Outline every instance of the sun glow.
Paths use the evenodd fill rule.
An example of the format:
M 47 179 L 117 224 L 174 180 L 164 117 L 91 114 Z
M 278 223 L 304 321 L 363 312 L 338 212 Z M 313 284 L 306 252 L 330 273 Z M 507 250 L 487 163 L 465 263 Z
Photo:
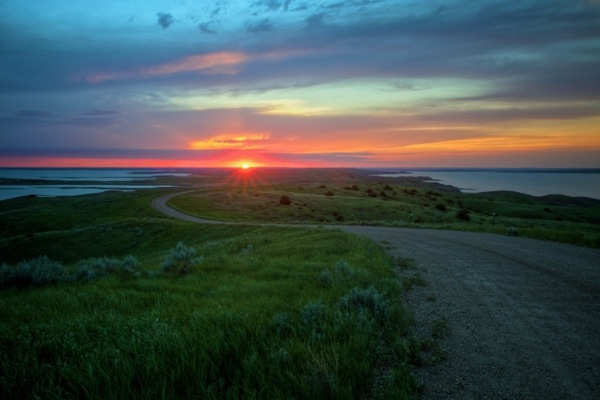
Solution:
M 246 170 L 250 169 L 250 165 L 248 163 L 244 163 L 242 164 L 241 165 L 241 169 Z

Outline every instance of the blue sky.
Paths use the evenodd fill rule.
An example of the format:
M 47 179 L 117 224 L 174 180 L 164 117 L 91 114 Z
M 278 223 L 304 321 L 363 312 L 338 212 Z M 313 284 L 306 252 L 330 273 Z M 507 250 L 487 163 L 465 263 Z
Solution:
M 497 0 L 419 1 L 363 0 L 349 1 L 260 0 L 256 1 L 78 1 L 4 0 L 0 6 L 0 165 L 170 166 L 223 166 L 249 160 L 258 165 L 311 166 L 411 166 L 600 167 L 600 2 L 579 0 L 506 2 Z

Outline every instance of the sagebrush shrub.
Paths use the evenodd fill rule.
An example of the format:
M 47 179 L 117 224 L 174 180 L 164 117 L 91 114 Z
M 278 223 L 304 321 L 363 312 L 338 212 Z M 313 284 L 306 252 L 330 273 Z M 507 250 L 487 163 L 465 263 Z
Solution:
M 272 320 L 272 325 L 274 329 L 276 334 L 280 337 L 286 337 L 290 335 L 293 330 L 293 324 L 291 318 L 287 312 L 281 312 L 276 314 L 275 314 Z
M 377 322 L 384 326 L 391 314 L 391 309 L 388 303 L 382 294 L 373 287 L 365 289 L 355 287 L 339 301 L 339 305 L 340 309 L 346 312 L 351 312 L 355 311 L 362 312 L 366 312 L 372 315 Z
M 313 303 L 309 303 L 304 306 L 301 313 L 304 324 L 309 327 L 313 329 L 317 327 L 324 321 L 326 314 L 326 306 L 320 301 L 318 301 Z
M 195 258 L 196 249 L 192 247 L 187 247 L 181 242 L 179 242 L 166 257 L 161 266 L 161 270 L 164 272 L 171 272 L 182 275 L 190 273 L 193 266 L 203 261 L 203 257 L 201 256 Z
M 336 262 L 335 267 L 336 278 L 340 280 L 348 280 L 352 278 L 354 274 L 354 271 L 345 260 L 340 260 Z
M 138 274 L 139 262 L 133 255 L 127 255 L 121 260 L 115 258 L 103 257 L 80 260 L 75 266 L 74 279 L 80 281 L 90 281 L 115 273 L 119 274 L 123 277 L 132 276 Z
M 333 280 L 330 272 L 328 268 L 325 268 L 322 272 L 320 276 L 319 281 L 320 286 L 324 287 L 325 288 L 331 288 L 333 285 Z
M 17 284 L 33 284 L 40 285 L 64 281 L 68 278 L 64 268 L 60 263 L 50 260 L 46 255 L 29 260 L 23 261 L 14 266 L 3 264 L 0 268 L 0 284 L 6 285 Z
M 74 278 L 79 281 L 91 281 L 107 275 L 117 270 L 119 266 L 120 262 L 118 259 L 106 257 L 100 257 L 98 258 L 90 258 L 78 261 L 75 267 Z
M 64 268 L 60 263 L 50 260 L 47 256 L 43 256 L 30 260 L 29 262 L 31 274 L 31 282 L 35 284 L 43 284 L 60 282 L 65 280 L 67 276 Z
M 122 273 L 129 274 L 133 275 L 138 273 L 138 270 L 140 266 L 140 264 L 136 257 L 135 257 L 131 255 L 126 255 L 121 262 L 120 269 Z

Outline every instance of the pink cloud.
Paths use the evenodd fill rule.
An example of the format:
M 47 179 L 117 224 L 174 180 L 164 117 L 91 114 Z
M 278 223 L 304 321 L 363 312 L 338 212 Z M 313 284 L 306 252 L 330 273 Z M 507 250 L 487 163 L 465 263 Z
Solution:
M 100 83 L 106 81 L 145 77 L 160 76 L 189 72 L 195 72 L 208 75 L 225 74 L 234 74 L 238 73 L 241 65 L 250 59 L 250 56 L 241 52 L 226 52 L 217 52 L 201 55 L 195 55 L 171 62 L 147 68 L 140 69 L 132 71 L 123 71 L 103 73 L 94 73 L 85 76 L 85 80 L 92 83 Z

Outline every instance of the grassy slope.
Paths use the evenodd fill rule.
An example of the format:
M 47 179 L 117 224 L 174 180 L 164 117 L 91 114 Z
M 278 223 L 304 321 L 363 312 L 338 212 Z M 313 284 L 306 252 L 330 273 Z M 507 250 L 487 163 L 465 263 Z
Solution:
M 331 230 L 234 226 L 206 226 L 165 219 L 149 208 L 149 201 L 158 191 L 46 199 L 26 198 L 0 202 L 0 215 L 3 221 L 0 239 L 0 261 L 13 264 L 22 259 L 46 254 L 68 266 L 86 257 L 136 255 L 146 271 L 156 271 L 165 255 L 180 240 L 193 247 L 206 258 L 189 276 L 120 279 L 113 276 L 89 283 L 66 283 L 35 287 L 0 288 L 0 398 L 59 398 L 82 397 L 113 398 L 361 398 L 407 398 L 415 388 L 407 366 L 415 343 L 407 338 L 407 318 L 399 302 L 400 285 L 392 267 L 392 262 L 379 247 L 367 240 Z
M 240 185 L 236 187 L 219 187 L 174 198 L 170 204 L 181 211 L 208 218 L 241 221 L 284 222 L 310 224 L 332 223 L 410 226 L 505 233 L 510 229 L 511 233 L 542 239 L 559 241 L 595 247 L 600 247 L 600 201 L 559 196 L 536 197 L 510 192 L 471 194 L 435 191 L 430 188 L 415 188 L 392 183 L 384 183 L 353 179 L 346 182 L 333 184 L 311 183 L 303 185 L 277 184 Z M 470 221 L 458 220 L 457 215 L 460 210 L 467 210 Z M 291 205 L 281 205 L 278 200 L 285 195 L 291 199 Z M 360 190 L 350 190 L 354 184 Z M 326 196 L 329 191 L 334 196 Z

